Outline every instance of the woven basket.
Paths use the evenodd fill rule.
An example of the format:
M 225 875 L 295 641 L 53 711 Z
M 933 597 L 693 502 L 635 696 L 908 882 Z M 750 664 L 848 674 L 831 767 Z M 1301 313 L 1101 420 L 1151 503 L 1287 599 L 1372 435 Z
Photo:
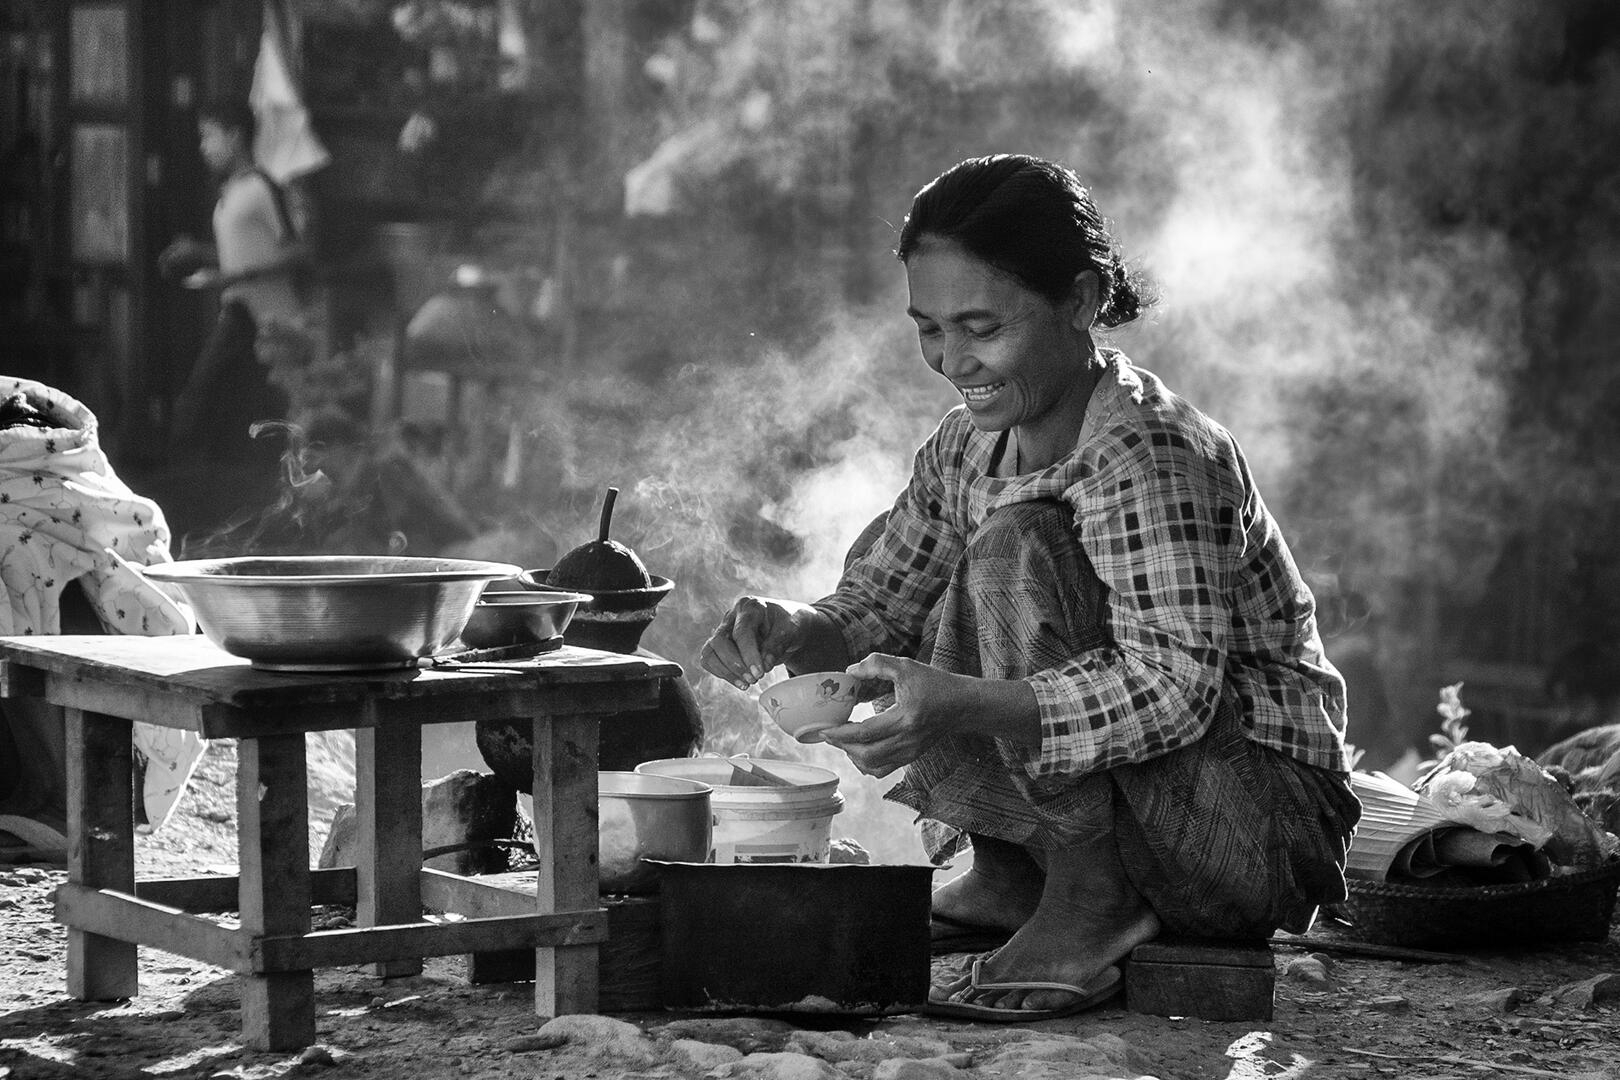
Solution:
M 1599 868 L 1522 883 L 1481 886 L 1445 886 L 1348 880 L 1348 900 L 1330 907 L 1332 913 L 1350 923 L 1356 936 L 1373 943 L 1409 946 L 1509 947 L 1532 942 L 1605 940 L 1608 936 L 1620 883 L 1620 861 Z

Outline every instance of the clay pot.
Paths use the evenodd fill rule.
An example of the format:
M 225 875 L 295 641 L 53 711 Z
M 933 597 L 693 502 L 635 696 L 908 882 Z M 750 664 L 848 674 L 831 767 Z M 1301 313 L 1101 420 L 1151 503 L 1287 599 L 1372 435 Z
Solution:
M 661 679 L 658 704 L 651 709 L 602 714 L 599 729 L 599 769 L 605 771 L 631 771 L 641 762 L 663 758 L 690 756 L 702 743 L 703 727 L 700 709 L 692 689 L 684 675 Z M 492 772 L 520 791 L 529 792 L 532 785 L 532 740 L 528 722 L 516 720 L 480 720 L 475 729 L 476 745 Z M 634 648 L 634 655 L 657 660 L 664 659 L 646 649 Z M 577 645 L 572 624 L 564 639 Z
M 655 616 L 657 606 L 671 591 L 674 583 L 667 577 L 650 575 L 651 586 L 640 588 L 589 590 L 590 599 L 580 604 L 564 632 L 564 640 L 567 644 L 613 652 L 630 653 L 637 651 L 641 637 Z M 518 581 L 525 589 L 536 590 L 556 589 L 551 569 L 533 569 L 519 575 Z

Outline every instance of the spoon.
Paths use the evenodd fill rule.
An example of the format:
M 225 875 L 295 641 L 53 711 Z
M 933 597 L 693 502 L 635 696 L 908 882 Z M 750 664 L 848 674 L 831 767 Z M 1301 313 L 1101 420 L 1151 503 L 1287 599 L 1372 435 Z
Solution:
M 788 787 L 795 786 L 793 782 L 755 763 L 746 755 L 735 755 L 727 759 L 733 767 L 731 782 L 738 786 L 759 786 Z

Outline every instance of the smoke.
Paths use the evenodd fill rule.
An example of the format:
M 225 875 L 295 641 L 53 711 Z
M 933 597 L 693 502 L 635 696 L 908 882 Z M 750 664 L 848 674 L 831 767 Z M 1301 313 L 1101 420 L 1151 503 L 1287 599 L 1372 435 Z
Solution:
M 644 74 L 659 90 L 643 159 L 632 171 L 631 210 L 686 223 L 693 243 L 630 249 L 617 263 L 641 309 L 611 346 L 622 363 L 574 373 L 527 406 L 528 506 L 559 551 L 590 539 L 602 487 L 621 487 L 616 536 L 676 583 L 645 643 L 685 665 L 705 710 L 712 749 L 838 761 L 853 799 L 844 823 L 880 821 L 856 838 L 890 857 L 910 856 L 905 824 L 871 807 L 878 784 L 854 776 L 839 755 L 783 743 L 750 696 L 702 675 L 695 658 L 710 628 L 741 592 L 811 599 L 832 589 L 849 542 L 902 488 L 914 450 L 955 400 L 919 359 L 890 245 L 913 191 L 958 159 L 1005 150 L 1036 153 L 1073 164 L 1162 294 L 1163 305 L 1112 341 L 1236 434 L 1304 569 L 1327 589 L 1357 589 L 1383 617 L 1391 654 L 1432 655 L 1432 591 L 1471 592 L 1503 545 L 1504 496 L 1516 467 L 1506 445 L 1512 380 L 1525 368 L 1523 248 L 1508 228 L 1515 192 L 1498 167 L 1517 160 L 1529 117 L 1556 111 L 1521 72 L 1549 48 L 1548 18 L 1522 5 L 1208 0 L 948 0 L 935 4 L 776 5 L 746 0 L 700 0 L 692 21 L 647 56 Z M 649 354 L 659 362 L 625 378 Z
M 566 394 L 534 401 L 528 457 L 548 464 L 560 497 L 546 517 L 563 550 L 594 538 L 594 503 L 606 486 L 620 486 L 613 537 L 636 551 L 651 571 L 676 582 L 642 644 L 683 664 L 698 698 L 707 731 L 705 751 L 812 761 L 838 770 L 847 807 L 837 826 L 887 861 L 919 861 L 922 853 L 909 828 L 909 812 L 879 806 L 879 783 L 858 775 L 841 753 L 798 745 L 770 724 L 753 693 L 744 693 L 702 672 L 696 657 L 714 624 L 742 592 L 810 600 L 833 590 L 848 546 L 866 523 L 890 505 L 904 484 L 913 450 L 951 404 L 944 385 L 931 385 L 907 321 L 872 312 L 832 312 L 811 346 L 797 352 L 743 341 L 738 362 L 689 363 L 648 385 L 609 375 L 584 379 Z

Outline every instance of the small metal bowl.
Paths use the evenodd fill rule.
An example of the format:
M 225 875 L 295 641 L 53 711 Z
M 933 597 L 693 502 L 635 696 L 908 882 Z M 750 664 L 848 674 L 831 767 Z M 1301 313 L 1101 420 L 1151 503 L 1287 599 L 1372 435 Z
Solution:
M 469 647 L 479 649 L 547 642 L 563 634 L 579 605 L 591 599 L 587 594 L 563 591 L 516 590 L 510 591 L 485 589 L 461 634 L 461 639 Z
M 224 651 L 250 660 L 257 669 L 309 672 L 363 670 L 414 667 L 420 658 L 443 652 L 458 639 L 487 583 L 517 575 L 521 568 L 508 564 L 443 558 L 379 556 L 286 556 L 225 558 L 156 564 L 141 568 L 148 580 L 178 589 L 194 611 L 203 634 Z

